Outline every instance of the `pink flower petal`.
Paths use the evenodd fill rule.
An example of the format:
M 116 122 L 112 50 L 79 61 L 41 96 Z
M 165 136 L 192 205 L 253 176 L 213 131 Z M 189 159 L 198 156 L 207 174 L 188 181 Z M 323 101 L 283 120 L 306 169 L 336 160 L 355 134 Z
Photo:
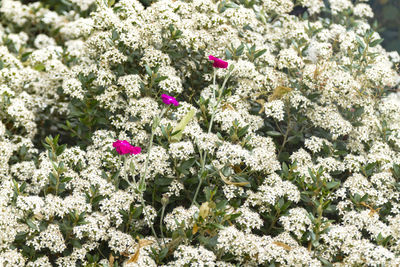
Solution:
M 174 106 L 178 106 L 179 104 L 179 103 L 174 97 L 164 94 L 161 95 L 162 100 L 164 103 L 164 104 L 168 105 L 173 104 Z
M 218 58 L 211 55 L 209 55 L 209 60 L 214 61 L 213 63 L 213 67 L 220 68 L 227 68 L 228 66 L 228 62 L 222 60 Z
M 141 148 L 132 146 L 129 142 L 125 140 L 121 141 L 122 140 L 117 140 L 117 141 L 113 143 L 113 148 L 114 146 L 118 154 L 122 155 L 127 154 L 138 154 L 141 152 Z

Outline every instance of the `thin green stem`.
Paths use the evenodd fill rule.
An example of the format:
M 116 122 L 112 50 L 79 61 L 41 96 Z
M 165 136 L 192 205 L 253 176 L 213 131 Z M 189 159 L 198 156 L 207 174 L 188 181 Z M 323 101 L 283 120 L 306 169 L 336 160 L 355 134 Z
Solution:
M 162 229 L 162 223 L 163 219 L 166 206 L 166 204 L 163 204 L 161 214 L 160 223 L 160 227 L 161 237 L 164 245 L 165 247 L 165 240 Z
M 161 245 L 158 238 L 152 223 L 151 222 L 148 215 L 146 210 L 145 207 L 143 195 L 143 192 L 141 192 L 140 195 L 141 200 L 141 204 L 143 208 L 144 216 L 145 214 L 145 219 L 149 224 L 152 231 L 152 233 L 156 240 L 159 247 L 161 248 Z
M 214 103 L 215 101 L 215 95 L 217 87 L 216 82 L 216 72 L 214 69 L 213 82 L 213 94 L 212 92 L 213 99 L 213 104 L 211 117 L 208 129 L 208 133 L 212 132 L 211 131 L 215 115 L 215 113 L 219 105 L 222 100 L 222 93 L 225 87 L 226 83 L 230 76 L 230 72 L 229 72 L 224 81 L 222 87 L 218 88 L 218 93 L 219 91 L 217 103 Z M 207 152 L 205 151 L 200 151 L 201 169 L 198 176 L 199 180 L 199 183 L 196 189 L 195 194 L 192 201 L 192 205 L 196 203 L 197 196 L 199 192 L 200 188 L 202 184 L 203 177 L 202 177 L 204 172 L 205 164 L 207 157 Z M 202 158 L 202 152 L 204 152 L 204 158 Z
M 141 191 L 145 191 L 145 180 L 147 173 L 148 169 L 148 165 L 151 151 L 153 143 L 154 135 L 155 131 L 158 126 L 159 122 L 160 122 L 161 118 L 168 109 L 169 107 L 166 109 L 164 108 L 160 114 L 153 120 L 152 130 L 151 131 L 151 135 L 148 147 L 145 163 L 145 169 L 143 175 L 141 175 L 139 185 L 139 190 Z
M 153 234 L 160 248 L 162 246 L 161 245 L 158 238 L 153 226 L 151 223 L 145 208 L 145 205 L 143 195 L 146 189 L 146 184 L 145 182 L 148 169 L 148 165 L 151 151 L 153 143 L 154 134 L 156 129 L 157 128 L 161 118 L 168 109 L 169 108 L 164 108 L 160 114 L 156 117 L 154 118 L 152 126 L 151 135 L 149 142 L 148 149 L 145 162 L 145 169 L 143 175 L 141 175 L 139 183 L 139 188 L 138 188 L 141 200 L 141 204 L 144 212 L 145 218 L 148 221 L 151 228 Z
M 56 190 L 55 194 L 57 197 L 58 194 L 60 182 L 60 179 L 59 174 L 57 169 L 57 178 L 56 176 L 57 181 L 55 190 Z
M 143 175 L 141 175 L 139 185 L 139 191 L 144 192 L 145 190 L 145 181 L 148 169 L 148 164 L 150 156 L 150 152 L 151 152 L 154 135 L 154 131 L 152 127 L 152 131 L 149 143 L 148 150 L 145 162 L 145 169 Z
M 201 177 L 203 172 L 204 166 L 203 168 L 204 164 L 202 164 L 201 169 L 199 176 L 199 182 L 195 192 L 195 194 L 192 201 L 192 206 L 194 203 L 198 203 L 196 201 L 197 196 L 201 186 L 202 182 L 202 178 Z

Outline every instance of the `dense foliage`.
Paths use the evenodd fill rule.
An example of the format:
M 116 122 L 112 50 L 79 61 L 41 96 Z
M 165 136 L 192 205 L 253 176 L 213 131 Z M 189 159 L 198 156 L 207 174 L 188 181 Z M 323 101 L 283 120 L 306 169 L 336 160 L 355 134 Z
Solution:
M 400 266 L 400 105 L 395 97 L 386 96 L 399 85 L 400 78 L 394 67 L 400 60 L 398 52 L 388 52 L 379 45 L 383 41 L 367 21 L 374 15 L 365 0 L 252 0 L 218 1 L 208 0 L 112 1 L 74 0 L 33 2 L 27 1 L 1 0 L 0 8 L 0 266 L 331 266 Z M 227 68 L 209 61 L 209 54 L 229 63 Z
M 377 27 L 378 32 L 382 35 L 383 40 L 382 46 L 388 50 L 395 50 L 400 53 L 400 18 L 398 15 L 400 12 L 400 2 L 396 0 L 371 0 L 371 6 L 373 10 L 374 14 L 374 18 L 377 22 L 378 28 Z

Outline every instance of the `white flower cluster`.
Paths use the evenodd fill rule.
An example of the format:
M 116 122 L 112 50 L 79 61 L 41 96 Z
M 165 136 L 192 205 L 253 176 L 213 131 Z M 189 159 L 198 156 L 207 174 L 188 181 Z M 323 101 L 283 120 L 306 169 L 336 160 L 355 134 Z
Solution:
M 281 222 L 285 230 L 289 232 L 293 232 L 296 237 L 300 239 L 302 235 L 306 232 L 311 230 L 312 226 L 312 223 L 308 215 L 307 211 L 303 208 L 294 208 L 290 210 L 289 211 L 287 216 L 283 216 L 280 218 L 280 222 Z
M 321 257 L 337 266 L 370 265 L 400 266 L 400 196 L 396 171 L 392 165 L 400 163 L 400 104 L 395 98 L 381 99 L 386 89 L 398 86 L 400 79 L 393 65 L 400 61 L 398 53 L 388 53 L 379 45 L 366 44 L 371 27 L 366 20 L 374 16 L 367 1 L 335 0 L 285 0 L 241 1 L 183 0 L 159 0 L 146 7 L 139 1 L 66 0 L 59 2 L 66 10 L 58 12 L 38 2 L 1 0 L 0 9 L 0 266 L 63 266 L 90 265 L 87 255 L 105 247 L 112 255 L 101 255 L 98 263 L 109 264 L 112 258 L 125 266 L 157 266 L 152 250 L 158 252 L 162 249 L 154 244 L 142 247 L 135 235 L 146 235 L 152 226 L 166 235 L 174 250 L 163 266 L 251 266 L 277 264 L 284 266 L 321 266 Z M 206 175 L 199 185 L 198 198 L 209 197 L 216 201 L 227 201 L 238 217 L 227 221 L 225 216 L 216 216 L 224 225 L 195 224 L 201 209 L 194 204 L 189 206 L 201 167 Z M 317 210 L 310 207 L 320 197 L 335 203 L 337 215 L 335 221 L 312 242 L 307 234 L 317 229 L 311 215 Z M 63 151 L 41 151 L 40 140 L 50 133 L 61 133 L 63 142 L 74 144 Z M 123 158 L 117 155 L 112 145 L 118 138 L 142 147 L 142 153 Z M 288 209 L 275 217 L 275 227 L 283 231 L 279 234 L 262 234 L 277 205 L 292 202 Z M 325 188 L 311 191 L 312 202 L 304 202 L 302 192 L 315 184 L 309 172 L 324 169 L 317 185 Z M 215 69 L 215 85 L 208 54 L 224 58 L 233 69 Z M 159 97 L 163 92 L 173 95 L 180 101 L 179 107 L 166 108 Z M 228 167 L 236 178 L 249 180 L 242 185 L 228 177 L 221 182 L 219 172 Z M 158 211 L 160 194 L 169 199 L 163 219 Z M 184 128 L 178 139 L 168 138 L 167 128 Z M 297 4 L 306 7 L 308 16 L 290 15 Z M 324 190 L 340 177 L 341 185 L 326 197 Z M 153 135 L 149 133 L 155 119 L 163 111 L 164 116 Z M 145 172 L 146 192 L 138 191 L 136 185 Z M 62 125 L 67 119 L 76 138 L 70 138 Z M 135 263 L 122 258 L 135 253 L 139 246 L 140 253 Z M 193 109 L 195 115 L 183 126 L 179 123 Z M 319 15 L 326 5 L 332 16 Z M 369 195 L 367 200 L 357 203 L 356 196 Z M 153 136 L 154 143 L 149 152 L 146 146 Z M 180 235 L 192 231 L 191 241 Z M 211 235 L 216 245 L 204 244 Z M 182 167 L 193 159 L 194 163 L 187 170 Z M 323 227 L 328 218 L 321 216 L 314 221 L 323 220 Z M 372 33 L 372 40 L 379 40 L 379 34 Z M 224 91 L 216 93 L 221 86 L 224 82 Z M 286 165 L 297 165 L 288 171 Z M 86 133 L 90 140 L 81 140 Z M 381 238 L 390 238 L 386 245 Z
M 201 267 L 202 266 L 211 266 L 209 267 L 218 266 L 215 262 L 216 261 L 216 257 L 213 252 L 209 251 L 201 246 L 197 248 L 189 246 L 181 245 L 175 250 L 174 255 L 175 260 L 171 266 L 186 266 L 184 265 Z
M 295 185 L 288 181 L 284 181 L 275 173 L 267 177 L 266 177 L 262 185 L 259 187 L 257 192 L 253 192 L 249 189 L 247 201 L 250 206 L 258 206 L 258 210 L 262 212 L 266 211 L 270 211 L 272 205 L 274 205 L 280 198 L 285 197 L 291 201 L 296 202 L 300 201 L 300 193 Z
M 195 213 L 199 212 L 199 208 L 195 206 L 190 207 L 189 209 L 185 209 L 184 207 L 180 206 L 181 207 L 176 207 L 172 212 L 167 214 L 164 219 L 164 221 L 166 228 L 170 231 L 174 231 L 181 227 L 186 230 L 192 228 L 194 223 L 194 217 Z
M 55 253 L 60 252 L 58 253 L 63 252 L 66 248 L 64 241 L 64 239 L 60 231 L 59 226 L 54 224 L 50 224 L 45 231 L 42 231 L 38 237 L 37 235 L 34 239 L 27 242 L 27 245 L 33 245 L 37 251 L 43 248 L 48 248 L 51 252 Z
M 259 236 L 251 234 L 247 234 L 238 230 L 234 226 L 230 226 L 221 231 L 218 240 L 217 247 L 222 250 L 234 255 L 243 263 L 247 258 L 248 264 L 255 265 L 264 264 L 273 261 L 279 262 L 281 264 L 289 266 L 301 265 L 314 266 L 322 266 L 322 264 L 317 260 L 313 258 L 306 248 L 299 246 L 296 241 L 292 238 L 288 232 L 284 232 L 274 238 L 267 236 Z

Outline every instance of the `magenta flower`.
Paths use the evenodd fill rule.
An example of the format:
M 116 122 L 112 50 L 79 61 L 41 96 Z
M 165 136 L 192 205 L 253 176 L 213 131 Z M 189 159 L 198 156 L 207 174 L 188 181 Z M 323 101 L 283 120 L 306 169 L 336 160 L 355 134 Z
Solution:
M 128 154 L 138 154 L 141 152 L 141 148 L 139 147 L 132 146 L 129 142 L 125 140 L 121 141 L 122 140 L 117 140 L 117 141 L 113 143 L 113 147 L 115 147 L 117 152 L 121 155 Z
M 222 60 L 211 55 L 209 55 L 209 60 L 214 61 L 213 63 L 213 67 L 218 68 L 227 68 L 228 64 L 228 62 Z
M 173 104 L 174 106 L 178 106 L 179 104 L 179 103 L 174 97 L 164 94 L 162 94 L 161 97 L 163 102 L 167 105 Z

